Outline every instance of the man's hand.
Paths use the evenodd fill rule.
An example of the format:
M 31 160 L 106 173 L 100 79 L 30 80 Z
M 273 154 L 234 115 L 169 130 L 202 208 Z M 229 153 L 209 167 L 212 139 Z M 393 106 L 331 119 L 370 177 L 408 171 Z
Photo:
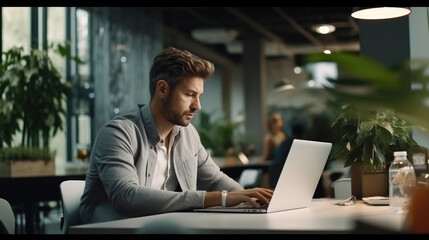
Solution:
M 253 188 L 249 189 L 229 192 L 228 192 L 226 200 L 226 206 L 233 206 L 237 205 L 241 203 L 248 203 L 252 205 L 257 208 L 259 208 L 263 205 L 267 205 L 269 204 L 273 194 L 273 190 L 264 188 Z M 207 192 L 205 198 L 205 207 L 217 206 L 222 204 L 221 201 L 221 191 L 215 191 L 213 192 Z

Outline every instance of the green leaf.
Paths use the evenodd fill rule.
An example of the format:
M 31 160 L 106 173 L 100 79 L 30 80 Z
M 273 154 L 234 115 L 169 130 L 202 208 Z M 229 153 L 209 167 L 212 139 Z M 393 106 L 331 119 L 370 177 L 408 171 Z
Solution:
M 390 89 L 396 89 L 399 82 L 398 75 L 389 69 L 385 67 L 379 63 L 369 58 L 364 57 L 359 55 L 346 53 L 341 53 L 325 54 L 322 53 L 318 54 L 312 54 L 307 57 L 307 61 L 312 62 L 336 62 L 341 69 L 345 69 L 350 74 L 358 81 L 349 82 L 349 84 L 354 85 L 365 82 L 366 83 L 370 83 L 375 86 L 381 86 Z

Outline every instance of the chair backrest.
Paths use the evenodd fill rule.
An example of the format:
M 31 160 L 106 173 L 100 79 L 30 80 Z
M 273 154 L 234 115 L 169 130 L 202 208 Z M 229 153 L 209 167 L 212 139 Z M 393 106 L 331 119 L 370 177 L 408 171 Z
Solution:
M 0 198 L 0 234 L 15 234 L 15 217 L 14 213 L 10 204 L 6 199 Z
M 332 186 L 334 190 L 334 198 L 337 199 L 346 199 L 350 197 L 351 197 L 351 178 L 341 178 L 339 179 L 338 179 L 332 183 Z
M 84 180 L 67 180 L 60 183 L 61 200 L 62 202 L 63 217 L 62 221 L 61 228 L 62 233 L 67 233 L 69 227 L 75 225 L 79 225 L 79 210 L 80 200 L 84 190 L 85 182 Z
M 261 183 L 262 175 L 263 172 L 262 169 L 244 169 L 241 174 L 238 182 L 239 182 L 242 187 L 243 185 L 243 188 L 247 188 L 260 187 Z

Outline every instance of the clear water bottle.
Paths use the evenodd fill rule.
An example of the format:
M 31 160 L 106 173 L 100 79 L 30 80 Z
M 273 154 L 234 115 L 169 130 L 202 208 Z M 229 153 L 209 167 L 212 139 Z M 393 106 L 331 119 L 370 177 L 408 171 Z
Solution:
M 406 151 L 395 151 L 394 154 L 394 160 L 391 164 L 389 168 L 389 203 L 391 211 L 397 213 L 404 213 L 408 211 L 410 196 L 413 192 L 416 186 L 416 177 L 414 168 L 411 162 L 408 161 Z

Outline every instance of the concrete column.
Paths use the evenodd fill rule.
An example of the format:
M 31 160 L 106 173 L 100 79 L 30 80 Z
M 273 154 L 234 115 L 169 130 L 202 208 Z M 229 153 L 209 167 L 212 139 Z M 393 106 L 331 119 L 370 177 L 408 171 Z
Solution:
M 254 143 L 256 148 L 256 155 L 261 155 L 263 148 L 263 142 L 265 131 L 265 125 L 267 112 L 266 97 L 266 87 L 265 70 L 266 68 L 264 50 L 264 40 L 256 36 L 248 36 L 244 42 L 243 61 L 243 78 L 245 109 L 245 122 L 246 136 L 248 137 L 249 141 Z

